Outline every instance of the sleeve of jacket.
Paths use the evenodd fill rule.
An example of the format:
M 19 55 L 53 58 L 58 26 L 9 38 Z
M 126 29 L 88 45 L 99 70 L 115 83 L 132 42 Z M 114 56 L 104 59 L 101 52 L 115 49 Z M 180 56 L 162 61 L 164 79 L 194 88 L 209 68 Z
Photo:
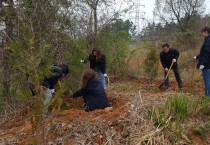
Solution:
M 199 60 L 200 56 L 201 55 L 197 55 L 196 58 L 196 60 Z
M 63 76 L 63 72 L 60 70 L 56 70 L 53 72 L 52 73 L 49 77 L 45 77 L 42 85 L 47 88 L 54 89 L 55 85 L 55 84 L 59 81 L 57 80 Z
M 208 65 L 208 58 L 210 55 L 210 48 L 209 50 L 210 46 L 210 43 L 208 46 L 207 44 L 203 46 L 203 52 L 204 53 L 200 54 L 199 61 L 199 65 L 204 65 L 204 67 L 207 63 Z
M 84 96 L 85 92 L 86 92 L 85 89 L 81 89 L 77 91 L 73 94 L 73 98 L 81 97 Z
M 91 55 L 88 55 L 85 59 L 81 59 L 84 61 L 81 63 L 88 63 L 86 62 L 90 61 L 90 59 Z
M 179 51 L 176 49 L 174 49 L 175 59 L 178 60 L 179 56 Z
M 50 88 L 50 86 L 48 78 L 45 77 L 42 85 L 47 88 Z
M 164 59 L 164 57 L 162 53 L 160 53 L 160 60 L 163 68 L 167 68 L 166 63 Z
M 106 59 L 105 55 L 103 55 L 102 62 L 101 61 L 102 73 L 105 74 L 106 72 Z

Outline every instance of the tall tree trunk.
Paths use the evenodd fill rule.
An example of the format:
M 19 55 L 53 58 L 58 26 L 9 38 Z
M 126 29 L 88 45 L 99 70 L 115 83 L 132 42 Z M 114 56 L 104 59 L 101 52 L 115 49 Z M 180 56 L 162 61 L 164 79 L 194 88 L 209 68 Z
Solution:
M 97 7 L 95 7 L 94 10 L 94 31 L 95 39 L 97 36 L 98 25 L 97 12 Z

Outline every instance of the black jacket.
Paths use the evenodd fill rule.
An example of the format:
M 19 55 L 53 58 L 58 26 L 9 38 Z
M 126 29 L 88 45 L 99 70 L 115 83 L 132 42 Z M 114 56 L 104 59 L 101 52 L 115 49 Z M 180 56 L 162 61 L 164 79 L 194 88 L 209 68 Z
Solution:
M 197 68 L 199 69 L 200 65 L 204 65 L 204 69 L 210 69 L 210 35 L 207 37 L 206 37 L 200 51 L 200 54 L 197 56 L 198 60 Z
M 86 105 L 87 106 L 86 111 L 91 111 L 97 109 L 103 109 L 110 106 L 110 104 L 106 96 L 105 91 L 101 82 L 96 78 L 89 80 L 85 89 L 81 89 L 74 93 L 73 95 L 74 99 L 76 97 L 83 97 L 84 101 Z
M 106 60 L 105 55 L 102 54 L 102 57 L 100 61 L 98 62 L 96 62 L 96 57 L 91 54 L 90 54 L 88 59 L 90 62 L 90 68 L 93 69 L 97 67 L 98 67 L 104 75 L 106 72 Z
M 45 77 L 42 85 L 47 88 L 51 89 L 55 89 L 54 88 L 59 79 L 60 78 L 64 76 L 64 71 L 63 73 L 62 68 L 58 67 L 53 67 L 55 68 L 52 68 L 51 72 L 52 72 L 50 76 L 49 77 Z
M 160 57 L 161 63 L 164 69 L 165 68 L 169 68 L 171 64 L 173 59 L 174 59 L 178 60 L 179 56 L 179 51 L 177 49 L 173 48 L 169 48 L 169 52 L 167 53 L 163 52 L 163 50 L 160 54 Z M 173 65 L 172 69 L 177 68 L 177 63 L 176 61 Z

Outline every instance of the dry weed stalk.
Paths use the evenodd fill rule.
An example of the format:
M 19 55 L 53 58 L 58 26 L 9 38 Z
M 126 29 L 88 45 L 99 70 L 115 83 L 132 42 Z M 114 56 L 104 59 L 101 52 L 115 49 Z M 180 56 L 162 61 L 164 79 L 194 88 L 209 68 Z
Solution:
M 168 140 L 167 140 L 162 132 L 164 128 L 165 127 L 169 125 L 169 121 L 171 120 L 171 117 L 168 118 L 166 122 L 166 126 L 162 127 L 159 127 L 159 126 L 155 128 L 152 121 L 151 120 L 149 121 L 145 119 L 144 118 L 145 114 L 149 112 L 148 111 L 146 108 L 148 104 L 144 103 L 144 100 L 143 102 L 141 91 L 139 91 L 138 95 L 135 100 L 131 103 L 132 120 L 136 122 L 133 123 L 134 125 L 137 121 L 138 122 L 142 123 L 136 127 L 134 132 L 133 130 L 133 134 L 131 138 L 131 144 L 134 145 L 149 144 L 147 145 L 160 144 L 166 143 L 170 144 Z M 132 119 L 135 118 L 134 120 Z

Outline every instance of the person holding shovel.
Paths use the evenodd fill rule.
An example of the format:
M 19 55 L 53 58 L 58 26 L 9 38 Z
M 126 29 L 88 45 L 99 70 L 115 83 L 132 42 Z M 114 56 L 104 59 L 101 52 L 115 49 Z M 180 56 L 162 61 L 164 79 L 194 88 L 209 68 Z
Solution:
M 85 105 L 85 111 L 90 112 L 88 111 L 92 111 L 96 109 L 104 109 L 111 106 L 107 98 L 105 91 L 101 82 L 96 77 L 96 75 L 93 69 L 88 69 L 86 70 L 85 71 L 82 80 L 82 88 L 77 91 L 73 94 L 73 98 L 79 97 L 83 97 Z
M 205 86 L 205 95 L 209 97 L 210 97 L 210 27 L 204 27 L 201 31 L 202 36 L 204 37 L 204 41 L 202 46 L 200 50 L 200 54 L 199 55 L 194 57 L 194 58 L 198 60 L 197 68 L 201 70 L 202 70 L 202 74 Z
M 90 62 L 90 68 L 94 70 L 96 72 L 97 72 L 100 78 L 101 83 L 102 82 L 104 89 L 106 89 L 106 81 L 105 77 L 107 77 L 106 70 L 106 60 L 105 55 L 101 53 L 100 49 L 96 48 L 95 47 L 92 51 L 92 52 L 86 60 L 81 60 L 82 63 L 87 63 L 87 61 L 88 59 Z
M 165 79 L 163 83 L 164 84 L 160 84 L 166 88 L 168 88 L 169 84 L 169 79 L 167 74 L 169 73 L 171 69 L 173 70 L 176 80 L 178 84 L 179 89 L 180 88 L 183 88 L 183 86 L 181 78 L 179 72 L 177 61 L 179 57 L 179 51 L 177 49 L 173 48 L 169 48 L 169 44 L 165 43 L 167 44 L 163 44 L 162 48 L 162 52 L 160 53 L 160 57 L 161 63 L 164 69 L 164 73 Z

